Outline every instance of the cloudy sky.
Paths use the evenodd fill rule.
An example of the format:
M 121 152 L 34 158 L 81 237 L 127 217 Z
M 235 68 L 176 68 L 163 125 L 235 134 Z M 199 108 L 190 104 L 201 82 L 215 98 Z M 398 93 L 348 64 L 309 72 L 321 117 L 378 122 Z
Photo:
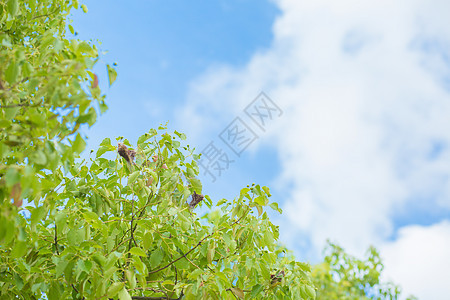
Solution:
M 73 13 L 74 25 L 81 39 L 100 39 L 105 54 L 102 63 L 118 62 L 118 81 L 108 89 L 103 65 L 97 70 L 111 107 L 86 134 L 91 138 L 88 147 L 93 148 L 105 137 L 125 136 L 132 141 L 149 129 L 170 120 L 170 127 L 185 132 L 189 138 L 189 143 L 205 153 L 220 151 L 219 162 L 210 164 L 209 173 L 203 168 L 204 192 L 216 199 L 236 196 L 241 188 L 254 182 L 269 186 L 284 211 L 282 216 L 273 215 L 273 221 L 281 226 L 282 242 L 294 250 L 298 260 L 316 262 L 327 239 L 337 242 L 351 253 L 361 256 L 371 243 L 380 250 L 386 266 L 386 276 L 402 286 L 406 293 L 413 293 L 421 299 L 446 299 L 450 293 L 450 181 L 450 2 L 443 0 L 378 1 L 332 0 L 303 1 L 299 0 L 135 1 L 131 3 L 95 0 L 86 2 L 90 13 Z

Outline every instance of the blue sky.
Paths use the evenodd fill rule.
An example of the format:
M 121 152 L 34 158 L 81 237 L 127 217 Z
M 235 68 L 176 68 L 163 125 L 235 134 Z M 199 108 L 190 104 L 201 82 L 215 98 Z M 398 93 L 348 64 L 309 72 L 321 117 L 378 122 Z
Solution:
M 269 46 L 272 38 L 271 26 L 278 11 L 274 5 L 264 1 L 236 0 L 238 1 L 140 1 L 124 4 L 105 1 L 86 1 L 90 12 L 86 15 L 80 11 L 73 14 L 74 24 L 77 30 L 79 38 L 99 40 L 103 43 L 101 48 L 109 53 L 103 57 L 108 62 L 117 62 L 120 79 L 108 95 L 111 105 L 116 99 L 116 93 L 126 92 L 127 96 L 121 94 L 122 101 L 129 101 L 136 105 L 138 101 L 153 102 L 151 101 L 167 102 L 167 109 L 183 101 L 189 81 L 214 64 L 225 63 L 235 65 L 243 65 L 255 51 Z M 162 115 L 160 119 L 154 121 L 153 125 L 170 117 L 170 110 L 166 115 Z
M 212 141 L 236 161 L 214 183 L 203 173 L 204 191 L 214 199 L 233 198 L 241 188 L 253 182 L 270 186 L 275 199 L 285 211 L 282 216 L 272 215 L 274 222 L 281 226 L 281 240 L 294 250 L 299 260 L 317 261 L 327 237 L 339 243 L 352 253 L 360 255 L 371 244 L 377 246 L 385 259 L 387 276 L 423 299 L 440 299 L 449 292 L 442 270 L 450 268 L 450 130 L 449 56 L 450 50 L 449 4 L 444 0 L 404 2 L 368 1 L 364 5 L 355 0 L 320 0 L 312 2 L 293 0 L 251 0 L 205 1 L 135 1 L 131 3 L 112 1 L 86 1 L 89 13 L 75 12 L 72 17 L 79 38 L 101 40 L 101 50 L 107 50 L 96 70 L 110 108 L 91 129 L 85 131 L 89 138 L 88 148 L 93 150 L 104 137 L 124 136 L 132 141 L 149 129 L 170 120 L 169 127 L 187 133 L 190 144 L 201 151 Z M 259 137 L 238 157 L 234 155 L 218 136 L 236 117 L 241 118 Z M 243 111 L 262 90 L 284 111 L 261 131 Z M 104 63 L 118 62 L 118 79 L 110 89 L 107 85 Z M 425 273 L 437 274 L 432 280 L 422 280 Z M 410 272 L 411 264 L 418 272 Z
M 235 1 L 197 1 L 185 2 L 141 1 L 126 6 L 118 3 L 111 5 L 104 1 L 87 1 L 88 13 L 77 11 L 72 15 L 78 38 L 101 42 L 100 49 L 107 52 L 97 66 L 96 71 L 99 75 L 102 88 L 106 92 L 109 109 L 91 129 L 85 131 L 89 138 L 88 149 L 95 149 L 104 137 L 114 138 L 121 135 L 133 142 L 146 131 L 169 121 L 169 128 L 183 131 L 183 127 L 176 127 L 176 111 L 172 108 L 183 104 L 191 80 L 215 65 L 226 64 L 238 67 L 245 64 L 252 54 L 268 47 L 273 37 L 271 28 L 275 18 L 279 11 L 273 3 L 253 0 L 237 0 Z M 274 149 L 266 147 L 251 155 L 244 153 L 242 158 L 236 160 L 230 167 L 215 183 L 210 176 L 203 174 L 205 192 L 218 199 L 225 197 L 233 198 L 241 188 L 254 182 L 268 186 L 279 170 Z M 211 135 L 195 141 L 188 141 L 200 151 L 212 140 L 218 141 L 217 134 L 230 123 L 234 116 L 230 115 L 228 120 L 220 123 L 217 131 Z M 112 87 L 108 87 L 104 63 L 117 62 L 118 79 Z
M 268 1 L 244 0 L 234 1 L 169 1 L 140 1 L 125 5 L 117 2 L 112 4 L 107 1 L 86 1 L 89 12 L 75 11 L 72 15 L 78 38 L 101 42 L 100 49 L 107 52 L 97 66 L 96 71 L 99 75 L 101 84 L 107 95 L 109 109 L 86 134 L 89 138 L 88 149 L 94 149 L 105 136 L 112 137 L 123 136 L 132 141 L 148 130 L 168 121 L 171 128 L 183 131 L 183 128 L 174 128 L 175 113 L 172 108 L 183 102 L 191 80 L 212 66 L 226 63 L 235 66 L 243 65 L 253 53 L 269 46 L 272 39 L 271 27 L 276 16 L 279 12 L 276 6 Z M 208 190 L 208 185 L 212 180 L 205 180 L 206 190 L 210 193 L 216 192 L 217 197 L 234 197 L 241 187 L 256 181 L 267 184 L 274 175 L 253 171 L 270 169 L 276 172 L 276 165 L 273 159 L 268 160 L 263 157 L 275 156 L 272 149 L 262 149 L 256 155 L 239 160 L 239 164 L 246 164 L 241 168 L 232 168 L 227 174 L 228 179 L 233 178 L 233 188 L 224 180 L 219 180 L 224 186 L 211 185 Z M 107 87 L 107 80 L 104 64 L 117 62 L 118 79 L 112 88 Z M 205 138 L 196 145 L 199 151 L 211 141 Z M 245 169 L 253 170 L 245 173 Z

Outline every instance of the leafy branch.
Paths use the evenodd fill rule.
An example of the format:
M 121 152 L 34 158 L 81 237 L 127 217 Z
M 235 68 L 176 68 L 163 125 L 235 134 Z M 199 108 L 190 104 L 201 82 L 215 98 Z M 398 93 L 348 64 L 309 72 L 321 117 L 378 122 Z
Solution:
M 36 16 L 30 19 L 33 20 L 44 17 L 48 17 L 56 13 L 60 10 L 60 6 L 58 6 L 55 10 L 49 13 Z
M 226 227 L 222 227 L 209 234 L 200 240 L 196 245 L 183 255 L 172 261 L 166 265 L 156 270 L 151 271 L 150 270 L 149 275 L 155 273 L 156 273 L 169 267 L 176 262 L 185 257 L 192 252 L 197 248 L 207 239 L 212 236 L 216 233 L 222 230 L 228 228 Z M 247 210 L 239 219 L 234 221 L 230 226 L 231 227 L 240 222 L 241 220 L 246 214 L 250 209 L 247 209 Z

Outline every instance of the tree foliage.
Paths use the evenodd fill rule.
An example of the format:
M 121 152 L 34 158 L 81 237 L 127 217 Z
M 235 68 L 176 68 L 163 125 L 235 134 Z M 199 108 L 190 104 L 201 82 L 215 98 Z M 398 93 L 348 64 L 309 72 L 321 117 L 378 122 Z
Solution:
M 381 282 L 381 275 L 384 268 L 379 253 L 374 247 L 370 247 L 367 252 L 367 256 L 365 260 L 358 259 L 350 255 L 337 245 L 329 242 L 325 252 L 326 254 L 323 262 L 315 266 L 312 273 L 315 286 L 317 289 L 317 299 L 341 299 L 345 300 L 376 299 L 399 299 L 401 292 L 400 287 L 390 282 Z M 411 296 L 407 299 L 412 300 L 417 298 Z
M 98 115 L 106 109 L 105 96 L 101 94 L 97 75 L 91 71 L 99 59 L 98 50 L 94 44 L 67 37 L 66 30 L 75 33 L 67 18 L 71 9 L 86 8 L 75 0 L 0 0 L 0 200 L 0 299 L 9 299 L 315 299 L 317 286 L 319 298 L 347 295 L 370 295 L 362 286 L 376 278 L 369 274 L 377 265 L 370 265 L 368 277 L 351 277 L 354 271 L 335 267 L 337 259 L 329 258 L 312 276 L 309 264 L 296 261 L 286 249 L 278 244 L 279 230 L 268 218 L 267 208 L 282 213 L 276 202 L 271 201 L 269 188 L 256 185 L 243 188 L 234 200 L 215 199 L 202 195 L 202 185 L 198 178 L 198 155 L 188 146 L 184 145 L 185 135 L 179 132 L 169 133 L 164 126 L 150 130 L 139 138 L 134 147 L 128 140 L 118 137 L 119 146 L 104 138 L 96 154 L 83 161 L 78 157 L 86 146 L 80 127 L 94 124 Z M 110 85 L 117 76 L 114 68 L 107 65 Z M 365 264 L 354 266 L 365 272 Z M 345 281 L 336 280 L 340 271 Z
M 84 41 L 66 38 L 66 28 L 73 29 L 67 22 L 67 16 L 72 8 L 78 8 L 77 1 L 30 0 L 26 1 L 10 0 L 0 2 L 0 97 L 1 101 L 0 122 L 0 158 L 2 163 L 0 167 L 0 201 L 4 202 L 12 198 L 16 207 L 20 207 L 23 199 L 38 201 L 61 184 L 61 165 L 66 172 L 71 167 L 77 154 L 85 148 L 84 138 L 77 132 L 81 125 L 93 125 L 97 116 L 96 107 L 101 111 L 105 110 L 104 96 L 100 93 L 97 76 L 91 71 L 98 58 L 98 52 L 96 46 Z M 14 208 L 5 204 L 1 206 L 0 219 L 0 239 L 4 245 L 16 244 L 16 249 L 24 249 L 18 242 L 25 243 L 23 230 L 19 233 L 23 220 L 17 218 Z M 53 177 L 43 176 L 51 173 Z
M 47 193 L 23 210 L 31 211 L 31 218 L 21 218 L 27 242 L 18 253 L 4 248 L 2 264 L 6 267 L 1 279 L 6 295 L 21 295 L 30 299 L 43 291 L 50 299 L 76 298 L 96 299 L 117 297 L 128 300 L 131 296 L 144 296 L 177 298 L 182 294 L 188 299 L 209 298 L 216 299 L 264 297 L 270 299 L 313 298 L 315 293 L 309 276 L 310 268 L 307 264 L 296 262 L 277 244 L 278 228 L 269 221 L 265 208 L 269 205 L 278 210 L 277 204 L 269 203 L 270 189 L 257 185 L 242 189 L 239 197 L 231 201 L 223 199 L 208 213 L 199 218 L 194 209 L 202 205 L 212 208 L 212 200 L 207 196 L 202 199 L 195 154 L 187 147 L 182 148 L 181 141 L 185 136 L 177 132 L 172 136 L 161 127 L 162 134 L 152 129 L 138 140 L 135 161 L 116 154 L 114 159 L 103 158 L 110 152 L 117 153 L 117 149 L 108 138 L 103 141 L 95 157 L 88 162 L 76 163 L 70 167 L 67 176 L 60 172 L 41 175 L 49 180 L 58 180 L 61 188 Z M 201 200 L 196 206 L 187 204 L 199 196 Z M 131 144 L 124 140 L 127 152 Z M 274 279 L 282 270 L 284 275 Z

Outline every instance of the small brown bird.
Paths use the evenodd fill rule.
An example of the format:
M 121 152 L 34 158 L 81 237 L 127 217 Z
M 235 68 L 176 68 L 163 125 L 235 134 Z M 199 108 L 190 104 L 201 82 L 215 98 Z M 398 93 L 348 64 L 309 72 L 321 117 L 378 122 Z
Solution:
M 192 209 L 200 202 L 204 199 L 204 196 L 200 194 L 197 194 L 194 190 L 194 193 L 192 195 L 192 199 L 190 203 L 189 204 L 190 209 Z
M 280 283 L 282 279 L 285 275 L 285 273 L 283 270 L 275 274 L 271 274 L 270 276 L 271 282 L 272 285 L 278 283 Z
M 133 163 L 136 153 L 137 152 L 133 150 L 129 150 L 123 143 L 118 143 L 118 151 L 119 155 L 123 157 L 129 164 Z

